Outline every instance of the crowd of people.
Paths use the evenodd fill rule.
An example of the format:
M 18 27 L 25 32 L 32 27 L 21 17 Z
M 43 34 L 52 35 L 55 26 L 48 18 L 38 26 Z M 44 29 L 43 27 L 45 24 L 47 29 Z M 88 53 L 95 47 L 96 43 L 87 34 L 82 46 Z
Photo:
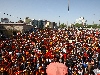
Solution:
M 56 29 L 58 30 L 49 29 L 45 28 L 47 29 L 36 29 L 35 31 L 26 33 L 18 33 L 17 36 L 13 36 L 12 38 L 4 40 L 0 40 L 0 69 L 1 67 L 0 73 L 6 75 L 47 75 L 46 71 L 47 65 L 48 65 L 52 62 L 59 62 L 65 64 L 68 68 L 68 74 L 66 75 L 92 75 L 99 74 L 100 72 L 100 31 L 97 29 L 90 29 L 92 30 L 86 29 L 76 29 L 72 28 L 66 29 Z

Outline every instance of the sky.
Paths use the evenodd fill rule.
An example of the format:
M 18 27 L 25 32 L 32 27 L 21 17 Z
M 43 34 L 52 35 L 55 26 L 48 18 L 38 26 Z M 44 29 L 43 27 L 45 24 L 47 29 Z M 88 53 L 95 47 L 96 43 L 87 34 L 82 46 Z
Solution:
M 20 17 L 23 21 L 25 18 L 25 17 L 29 17 L 31 19 L 35 19 L 39 20 L 40 19 L 58 23 L 60 20 L 60 23 L 65 23 L 65 24 L 69 23 L 68 24 L 76 22 L 76 18 L 77 19 L 80 17 L 84 17 L 85 20 L 87 20 L 87 24 L 93 24 L 93 22 L 94 20 L 94 23 L 99 24 L 100 24 L 100 7 L 99 9 L 100 5 L 100 0 L 0 0 L 0 18 L 9 18 L 11 22 L 12 21 L 17 22 L 19 19 Z M 69 5 L 69 13 L 68 10 L 68 3 Z

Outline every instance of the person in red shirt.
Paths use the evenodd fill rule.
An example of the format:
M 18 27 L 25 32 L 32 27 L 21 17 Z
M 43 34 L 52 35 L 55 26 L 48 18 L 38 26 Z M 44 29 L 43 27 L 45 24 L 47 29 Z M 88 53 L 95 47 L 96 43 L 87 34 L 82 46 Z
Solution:
M 83 58 L 83 62 L 85 62 L 88 57 L 88 54 L 85 52 L 84 51 Z

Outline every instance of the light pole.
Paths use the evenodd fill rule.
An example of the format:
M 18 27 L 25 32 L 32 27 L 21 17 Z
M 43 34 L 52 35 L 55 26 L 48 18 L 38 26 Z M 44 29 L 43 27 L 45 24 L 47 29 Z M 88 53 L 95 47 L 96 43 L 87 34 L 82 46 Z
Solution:
M 93 20 L 93 24 L 94 26 L 94 22 Z M 94 14 L 93 14 L 94 16 L 96 15 Z
M 59 17 L 59 27 L 60 25 L 60 15 Z
M 75 21 L 74 23 L 74 30 L 75 28 Z
M 99 21 L 100 23 L 100 20 Z M 99 25 L 100 25 L 100 24 L 99 23 Z
M 68 28 L 68 20 L 67 22 L 67 30 Z
M 94 26 L 94 22 L 93 20 L 93 24 Z

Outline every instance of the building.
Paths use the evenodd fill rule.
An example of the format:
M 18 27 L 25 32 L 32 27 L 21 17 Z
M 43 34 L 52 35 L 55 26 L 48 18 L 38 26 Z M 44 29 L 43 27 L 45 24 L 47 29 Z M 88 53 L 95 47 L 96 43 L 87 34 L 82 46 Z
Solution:
M 7 18 L 1 18 L 1 22 L 4 23 L 9 23 L 9 19 Z
M 54 28 L 52 29 L 57 28 L 57 23 L 53 22 L 50 22 L 49 28 Z
M 33 19 L 31 24 L 35 27 L 38 28 L 45 28 L 45 23 L 46 25 L 47 20 L 37 20 Z
M 38 20 L 33 19 L 33 21 L 32 19 L 30 25 L 31 25 L 37 28 L 41 28 L 42 29 L 47 27 L 52 28 L 57 28 L 57 23 L 48 21 L 46 20 Z
M 18 32 L 19 32 L 23 33 L 32 29 L 34 27 L 30 25 L 26 25 L 25 23 L 0 23 L 0 32 L 1 34 L 5 34 L 6 36 L 10 36 L 14 35 Z
M 20 20 L 19 19 L 18 23 L 24 23 L 24 21 Z
M 49 27 L 50 23 L 51 22 L 46 20 L 45 23 L 45 27 Z
M 79 19 L 76 19 L 76 23 L 83 24 L 81 25 L 86 25 L 87 20 L 84 19 L 84 17 L 80 17 Z
M 43 29 L 44 27 L 43 23 L 44 25 L 43 21 L 44 22 L 43 20 L 38 20 L 38 27 L 36 28 L 40 28 Z
M 43 27 L 44 29 L 47 21 L 47 20 L 43 20 Z
M 31 23 L 34 27 L 43 29 L 44 27 L 45 21 L 41 20 L 37 20 L 33 19 L 31 22 Z
M 33 19 L 31 22 L 31 23 L 34 27 L 38 27 L 38 20 Z
M 29 24 L 31 24 L 29 23 L 33 20 L 29 19 L 29 17 L 27 17 L 24 19 L 24 23 Z

